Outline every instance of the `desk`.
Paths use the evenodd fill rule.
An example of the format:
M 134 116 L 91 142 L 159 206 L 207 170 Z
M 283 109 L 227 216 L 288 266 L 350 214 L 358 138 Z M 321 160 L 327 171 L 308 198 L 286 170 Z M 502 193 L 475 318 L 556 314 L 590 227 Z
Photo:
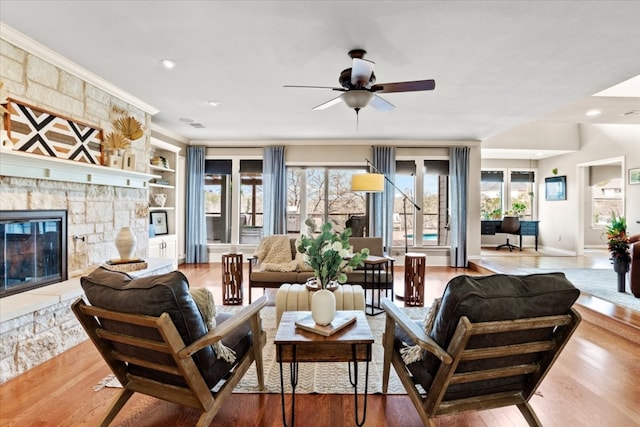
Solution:
M 520 230 L 516 233 L 519 237 L 519 248 L 522 249 L 522 236 L 535 236 L 535 250 L 538 251 L 538 244 L 539 220 L 520 220 Z M 502 220 L 481 220 L 481 235 L 495 235 L 498 231 L 501 225 Z
M 283 424 L 287 426 L 285 410 L 283 363 L 290 363 L 292 393 L 291 416 L 291 427 L 295 421 L 295 389 L 297 382 L 299 362 L 349 362 L 349 380 L 354 389 L 355 401 L 355 419 L 357 426 L 361 426 L 365 423 L 368 385 L 369 362 L 372 357 L 372 346 L 374 338 L 366 318 L 362 311 L 349 311 L 357 316 L 355 323 L 327 337 L 313 332 L 309 332 L 295 327 L 295 320 L 311 314 L 307 311 L 288 311 L 283 313 L 274 341 L 277 349 L 276 356 L 280 366 L 281 398 L 283 418 Z M 366 362 L 362 420 L 358 420 L 358 360 Z M 351 378 L 351 363 L 353 363 L 354 378 Z

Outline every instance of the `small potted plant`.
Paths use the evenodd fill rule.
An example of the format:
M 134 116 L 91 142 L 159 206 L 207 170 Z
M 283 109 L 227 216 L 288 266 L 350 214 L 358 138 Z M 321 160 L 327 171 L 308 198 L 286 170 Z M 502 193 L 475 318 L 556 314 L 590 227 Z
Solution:
M 619 216 L 612 212 L 610 223 L 606 230 L 608 249 L 611 255 L 611 259 L 615 272 L 618 273 L 618 292 L 625 292 L 625 276 L 629 269 L 631 258 L 629 247 L 629 240 L 626 231 L 627 226 L 625 217 Z
M 512 203 L 512 210 L 515 216 L 522 217 L 527 208 L 527 207 L 526 203 L 516 201 Z

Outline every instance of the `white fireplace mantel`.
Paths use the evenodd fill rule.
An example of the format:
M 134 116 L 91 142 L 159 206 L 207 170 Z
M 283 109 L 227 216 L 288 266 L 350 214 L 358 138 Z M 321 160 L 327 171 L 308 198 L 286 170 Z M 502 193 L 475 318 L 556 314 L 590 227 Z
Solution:
M 148 182 L 154 175 L 133 171 L 118 169 L 63 159 L 3 149 L 0 153 L 0 175 L 25 178 L 30 178 L 79 183 L 135 188 L 148 188 Z

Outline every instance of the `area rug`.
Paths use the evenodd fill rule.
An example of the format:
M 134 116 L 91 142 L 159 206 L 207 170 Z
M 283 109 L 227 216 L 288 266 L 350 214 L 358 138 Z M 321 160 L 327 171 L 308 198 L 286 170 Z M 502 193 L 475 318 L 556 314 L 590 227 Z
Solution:
M 531 273 L 545 273 L 561 271 L 575 286 L 583 292 L 610 302 L 636 311 L 640 311 L 640 298 L 635 298 L 628 289 L 627 292 L 617 292 L 617 274 L 612 269 L 572 269 L 568 268 L 552 269 L 546 269 L 536 268 L 526 272 Z M 629 279 L 627 276 L 627 288 L 628 288 Z
M 299 363 L 298 382 L 295 393 L 308 394 L 312 393 L 331 394 L 348 394 L 353 393 L 353 388 L 350 383 L 348 363 Z M 275 307 L 267 306 L 261 311 L 262 325 L 267 335 L 267 342 L 263 350 L 263 359 L 265 374 L 265 390 L 259 390 L 254 364 L 253 363 L 234 390 L 234 393 L 280 393 L 280 368 L 275 357 L 276 350 L 274 340 L 276 330 Z M 377 316 L 366 316 L 375 340 L 372 349 L 372 360 L 369 364 L 369 376 L 367 393 L 382 393 L 382 373 L 383 357 L 382 336 L 384 329 L 385 316 L 382 314 Z M 391 368 L 388 391 L 389 394 L 407 394 L 392 366 Z M 427 312 L 428 307 L 401 308 L 411 319 L 422 320 Z M 94 386 L 95 392 L 105 387 L 121 387 L 114 375 L 109 375 Z M 359 362 L 358 367 L 358 392 L 363 393 L 366 372 L 365 363 Z M 291 393 L 289 364 L 283 364 L 285 393 Z M 233 312 L 240 307 L 219 306 L 218 311 Z
M 299 375 L 296 393 L 346 394 L 352 393 L 353 389 L 349 381 L 349 370 L 348 363 L 299 363 Z M 280 393 L 280 368 L 275 357 L 276 349 L 274 343 L 276 328 L 274 307 L 267 307 L 262 310 L 263 328 L 267 334 L 267 342 L 263 350 L 266 393 Z M 372 360 L 369 364 L 369 370 L 368 393 L 382 393 L 382 372 L 383 358 L 382 335 L 384 330 L 385 314 L 376 316 L 366 316 L 375 340 L 372 349 Z M 240 393 L 255 393 L 259 392 L 254 364 L 233 391 Z M 392 367 L 389 382 L 388 394 L 406 394 L 405 390 Z M 401 308 L 410 318 L 422 320 L 427 312 L 427 308 Z M 364 391 L 365 369 L 365 363 L 358 363 L 358 392 Z M 284 363 L 283 368 L 285 388 L 286 393 L 291 393 L 289 365 Z

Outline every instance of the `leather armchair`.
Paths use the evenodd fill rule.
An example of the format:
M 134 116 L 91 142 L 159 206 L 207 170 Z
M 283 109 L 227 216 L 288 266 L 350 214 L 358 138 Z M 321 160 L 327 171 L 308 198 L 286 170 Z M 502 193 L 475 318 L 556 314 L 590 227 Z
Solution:
M 631 256 L 630 271 L 630 284 L 631 290 L 633 294 L 636 298 L 640 298 L 640 233 L 629 238 Z

